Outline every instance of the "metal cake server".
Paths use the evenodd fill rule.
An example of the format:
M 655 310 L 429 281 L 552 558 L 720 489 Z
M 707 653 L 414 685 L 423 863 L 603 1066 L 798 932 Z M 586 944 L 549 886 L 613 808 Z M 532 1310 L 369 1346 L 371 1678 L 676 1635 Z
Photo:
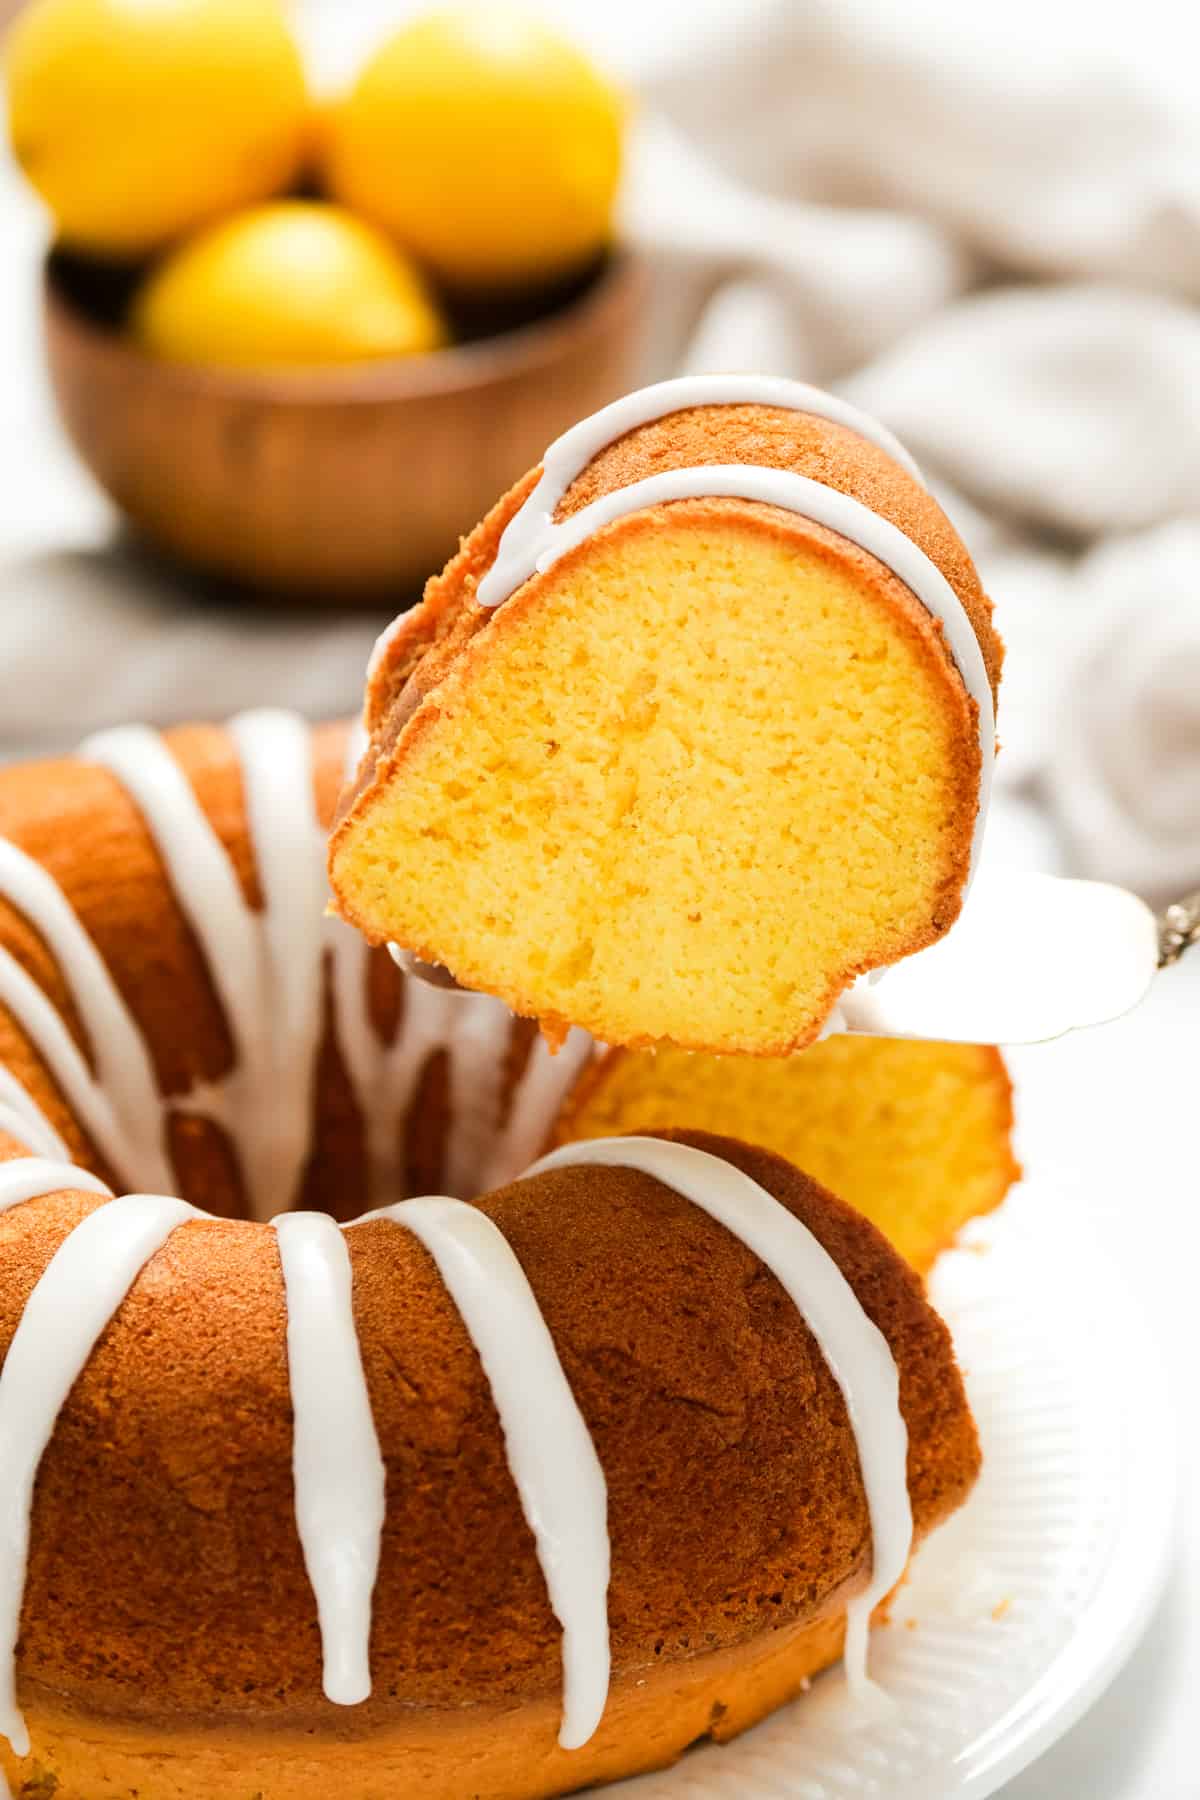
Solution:
M 1200 890 L 1156 915 L 1132 892 L 1107 884 L 1038 874 L 983 869 L 976 878 L 959 919 L 941 941 L 891 967 L 882 976 L 862 978 L 843 996 L 828 1029 L 866 1035 L 1010 1045 L 1039 1042 L 1114 1019 L 1132 1010 L 1146 994 L 1157 970 L 1174 962 L 1200 937 Z

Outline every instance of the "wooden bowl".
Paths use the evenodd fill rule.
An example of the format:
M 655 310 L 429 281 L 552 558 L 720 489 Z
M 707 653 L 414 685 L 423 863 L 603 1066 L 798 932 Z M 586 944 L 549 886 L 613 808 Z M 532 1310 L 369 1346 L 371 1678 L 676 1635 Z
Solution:
M 636 377 L 645 294 L 644 271 L 629 255 L 614 256 L 576 292 L 535 322 L 412 360 L 297 371 L 249 372 L 168 364 L 140 352 L 111 321 L 122 305 L 104 276 L 55 253 L 48 260 L 44 285 L 45 336 L 52 384 L 68 432 L 86 465 L 140 534 L 170 555 L 235 582 L 289 596 L 355 602 L 413 597 L 476 521 L 563 429 L 628 388 Z

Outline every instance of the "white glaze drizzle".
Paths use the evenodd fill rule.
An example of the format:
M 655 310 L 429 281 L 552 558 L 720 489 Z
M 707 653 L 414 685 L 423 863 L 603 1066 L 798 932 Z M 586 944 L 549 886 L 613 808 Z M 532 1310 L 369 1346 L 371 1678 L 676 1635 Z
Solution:
M 148 1048 L 101 955 L 54 878 L 39 863 L 8 840 L 0 839 L 0 895 L 34 924 L 57 963 L 78 1011 L 95 1063 L 94 1077 L 50 1001 L 6 949 L 0 952 L 0 997 L 39 1049 L 107 1163 L 154 1189 L 169 1189 L 173 1180 L 164 1142 L 163 1111 Z
M 444 1153 L 445 1180 L 451 1193 L 460 1197 L 478 1191 L 471 1179 L 480 1169 L 496 1130 L 501 1106 L 505 1051 L 512 1023 L 505 1010 L 490 996 L 473 995 L 464 1005 L 447 1007 L 447 1015 L 452 1024 L 453 1049 L 449 1064 L 449 1114 L 455 1125 L 447 1136 Z
M 0 1371 L 0 1731 L 19 1758 L 30 1754 L 29 1736 L 17 1701 L 15 1659 L 26 1574 L 34 1488 L 41 1459 L 68 1395 L 143 1267 L 181 1223 L 200 1215 L 180 1199 L 134 1193 L 97 1208 L 68 1235 L 48 1263 L 28 1301 Z M 42 1195 L 67 1187 L 95 1189 L 95 1180 L 82 1171 L 51 1166 L 39 1190 Z
M 899 1405 L 899 1373 L 887 1340 L 868 1316 L 841 1269 L 808 1228 L 766 1190 L 734 1166 L 693 1146 L 644 1137 L 593 1140 L 564 1146 L 534 1164 L 527 1175 L 579 1164 L 633 1168 L 648 1174 L 705 1211 L 739 1239 L 773 1272 L 807 1323 L 843 1395 L 855 1439 L 871 1525 L 872 1571 L 868 1587 L 848 1605 L 844 1660 L 849 1687 L 861 1693 L 868 1688 L 867 1653 L 871 1612 L 902 1577 L 912 1549 L 913 1523 L 907 1481 L 908 1434 Z
M 408 617 L 408 613 L 401 613 L 388 624 L 378 636 L 372 648 L 368 661 L 366 675 L 368 684 L 373 680 L 382 666 L 392 643 L 399 634 Z
M 96 1176 L 69 1161 L 62 1161 L 36 1156 L 21 1156 L 0 1163 L 0 1214 L 36 1198 L 43 1198 L 56 1192 L 81 1191 L 96 1193 L 111 1199 L 111 1189 Z
M 610 1667 L 607 1597 L 610 1559 L 605 1476 L 528 1279 L 502 1233 L 480 1210 L 450 1198 L 424 1196 L 367 1216 L 386 1219 L 414 1233 L 430 1253 L 479 1355 L 502 1426 L 509 1464 L 545 1578 L 550 1604 L 562 1628 L 563 1706 L 559 1742 L 566 1750 L 581 1747 L 595 1732 L 607 1702 Z
M 130 1153 L 130 1145 L 109 1095 L 99 1086 L 61 1016 L 40 987 L 2 946 L 0 946 L 0 1004 L 6 1006 L 49 1068 L 66 1101 L 88 1136 L 115 1165 L 124 1167 L 120 1152 Z M 32 1098 L 26 1093 L 26 1102 L 32 1105 Z M 11 1083 L 17 1079 L 9 1073 Z
M 841 424 L 880 447 L 920 482 L 920 471 L 898 441 L 878 423 L 840 399 L 809 386 L 777 378 L 740 375 L 684 377 L 639 390 L 581 422 L 547 449 L 539 482 L 503 531 L 494 561 L 477 586 L 476 601 L 486 609 L 498 606 L 535 573 L 544 573 L 560 556 L 618 517 L 671 500 L 722 495 L 775 505 L 820 523 L 858 545 L 892 570 L 943 628 L 947 646 L 977 711 L 982 770 L 970 867 L 977 864 L 989 799 L 995 748 L 995 718 L 991 688 L 978 640 L 962 603 L 941 572 L 900 529 L 848 495 L 795 472 L 751 464 L 713 465 L 667 470 L 604 495 L 560 523 L 553 516 L 569 486 L 602 449 L 639 426 L 689 407 L 753 403 L 805 413 Z
M 586 1033 L 572 1030 L 564 1049 L 553 1055 L 541 1041 L 534 1046 L 510 1096 L 507 1116 L 502 1120 L 504 1062 L 513 1020 L 497 999 L 404 976 L 402 1025 L 390 1045 L 381 1042 L 365 1006 L 370 951 L 361 936 L 336 918 L 328 920 L 339 1047 L 358 1096 L 366 1128 L 370 1204 L 379 1205 L 398 1187 L 407 1152 L 405 1131 L 422 1077 L 433 1056 L 446 1055 L 451 1127 L 445 1146 L 442 1178 L 452 1193 L 462 1198 L 514 1179 L 546 1140 L 553 1118 L 594 1046 Z
M 526 1064 L 512 1095 L 507 1121 L 494 1140 L 484 1166 L 479 1191 L 487 1191 L 514 1181 L 543 1149 L 551 1124 L 576 1080 L 596 1052 L 595 1040 L 581 1028 L 572 1027 L 563 1045 L 553 1051 L 540 1031 L 532 1042 Z
M 296 1521 L 308 1575 L 316 1598 L 323 1650 L 323 1689 L 330 1702 L 351 1707 L 368 1699 L 371 1689 L 369 1651 L 372 1603 L 386 1508 L 386 1474 L 372 1415 L 353 1312 L 351 1265 L 344 1235 L 326 1214 L 297 1212 L 274 1219 L 286 1294 L 289 1380 L 294 1416 L 293 1463 Z
M 327 914 L 325 923 L 336 1034 L 341 1055 L 357 1099 L 363 1124 L 366 1158 L 367 1207 L 383 1205 L 395 1191 L 405 1167 L 406 1153 L 402 1137 L 421 1070 L 408 1056 L 403 1043 L 404 1023 L 389 1043 L 381 1037 L 370 1017 L 369 991 L 372 950 L 360 933 L 335 915 Z M 370 737 L 360 719 L 349 728 L 343 761 L 343 784 L 352 780 Z M 408 988 L 405 983 L 403 1004 L 408 1011 Z
M 554 527 L 554 514 L 570 486 L 602 450 L 634 430 L 674 413 L 696 407 L 749 404 L 808 414 L 844 426 L 881 449 L 917 481 L 924 483 L 919 468 L 900 441 L 876 420 L 836 396 L 816 387 L 781 377 L 734 373 L 687 376 L 657 383 L 629 393 L 576 424 L 547 448 L 538 482 L 503 532 L 494 562 L 479 583 L 475 596 L 479 605 L 490 608 L 502 603 L 535 569 L 542 542 Z M 399 624 L 396 620 L 375 646 L 380 661 Z
M 432 1057 L 444 1051 L 448 1061 L 452 1127 L 445 1146 L 447 1184 L 462 1194 L 478 1191 L 479 1158 L 474 1133 L 485 1135 L 493 1129 L 499 1099 L 503 1057 L 512 1020 L 500 1003 L 476 995 L 471 1013 L 454 1011 L 446 996 L 416 981 L 405 982 L 401 1025 L 391 1044 L 381 1044 L 365 1008 L 369 953 L 363 939 L 340 921 L 330 922 L 339 1045 L 358 1094 L 366 1127 L 371 1196 L 382 1199 L 401 1185 L 396 1166 L 403 1170 L 407 1147 L 405 1130 L 422 1076 Z
M 26 1089 L 4 1066 L 0 1064 L 0 1128 L 26 1147 L 38 1154 L 64 1161 L 70 1161 L 70 1150 L 60 1135 Z
M 335 1030 L 340 1053 L 360 1110 L 363 1125 L 368 1205 L 381 1204 L 393 1190 L 404 1165 L 400 1141 L 410 1094 L 391 1078 L 391 1066 L 397 1055 L 397 1042 L 383 1043 L 369 1015 L 369 973 L 371 950 L 363 937 L 339 918 L 327 916 L 326 927 Z
M 253 1213 L 265 1219 L 295 1194 L 309 1146 L 312 1072 L 319 1036 L 319 957 L 324 888 L 313 877 L 320 864 L 320 837 L 315 818 L 309 732 L 295 715 L 264 710 L 236 718 L 229 727 L 239 751 L 251 834 L 265 905 L 258 913 L 246 903 L 232 862 L 180 766 L 159 734 L 143 726 L 121 727 L 86 740 L 80 755 L 110 770 L 136 804 L 163 858 L 172 891 L 204 954 L 233 1041 L 234 1064 L 225 1080 L 192 1091 L 189 1107 L 223 1124 L 237 1144 Z M 279 1029 L 280 1009 L 293 1017 L 295 1039 Z M 283 958 L 291 950 L 296 965 L 285 968 Z
M 311 1142 L 315 1070 L 322 1031 L 323 921 L 328 892 L 324 865 L 326 840 L 316 812 L 311 730 L 295 713 L 261 709 L 234 717 L 229 727 L 241 764 L 249 830 L 264 902 L 262 913 L 252 916 L 258 928 L 268 1039 L 259 1067 L 247 1063 L 243 1076 L 252 1093 L 247 1104 L 261 1109 L 262 1092 L 271 1094 L 267 1109 L 275 1139 L 264 1147 L 265 1166 L 256 1190 L 266 1198 L 266 1183 L 274 1183 L 271 1211 L 284 1205 L 296 1195 Z

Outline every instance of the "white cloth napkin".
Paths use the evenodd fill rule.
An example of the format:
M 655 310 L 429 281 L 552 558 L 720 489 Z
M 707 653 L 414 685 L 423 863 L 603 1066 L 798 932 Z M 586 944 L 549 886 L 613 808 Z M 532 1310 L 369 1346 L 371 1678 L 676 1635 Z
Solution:
M 1144 0 L 1135 33 L 1123 9 L 1110 30 L 1094 7 L 1081 34 L 1077 10 L 1013 0 L 1003 8 L 962 7 L 960 0 L 758 0 L 588 7 L 561 0 L 556 9 L 639 83 L 644 98 L 625 201 L 625 231 L 653 259 L 659 278 L 648 370 L 762 368 L 838 385 L 907 439 L 977 554 L 1009 645 L 995 853 L 1046 862 L 1048 815 L 1071 867 L 1128 882 L 1159 900 L 1200 881 L 1200 605 L 1192 575 L 1200 536 L 1200 155 L 1192 53 L 1163 27 L 1168 0 Z M 33 349 L 37 216 L 11 176 L 0 182 L 0 225 L 29 274 L 0 305 L 0 374 L 20 439 L 0 525 L 0 754 L 43 748 L 124 716 L 168 720 L 272 700 L 326 715 L 353 707 L 378 618 L 218 607 L 107 545 L 112 521 L 56 435 Z M 324 57 L 351 61 L 346 11 L 312 1 Z M 355 18 L 359 38 L 375 32 L 396 9 L 373 4 Z
M 1200 124 L 1179 57 L 1190 58 L 1181 9 L 1149 3 L 1137 31 L 1067 7 L 966 8 L 937 0 L 898 9 L 883 0 L 762 0 L 718 19 L 660 63 L 649 91 L 657 113 L 641 133 L 628 205 L 629 227 L 661 264 L 665 294 L 659 355 L 689 368 L 769 367 L 835 385 L 890 424 L 916 453 L 978 559 L 1010 648 L 1000 718 L 999 800 L 990 851 L 1126 882 L 1160 902 L 1200 883 L 1200 601 L 1193 554 L 1200 544 Z M 1058 829 L 1057 857 L 1042 828 L 1047 811 Z

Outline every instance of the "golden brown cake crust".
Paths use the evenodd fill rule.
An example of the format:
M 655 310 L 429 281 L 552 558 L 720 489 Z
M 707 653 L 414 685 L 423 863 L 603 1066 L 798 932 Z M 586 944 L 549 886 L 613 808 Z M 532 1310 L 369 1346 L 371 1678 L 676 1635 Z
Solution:
M 541 1701 L 560 1692 L 560 1635 L 506 1461 L 498 1421 L 477 1356 L 427 1253 L 412 1235 L 381 1221 L 350 1233 L 356 1323 L 388 1477 L 388 1505 L 372 1637 L 374 1698 L 349 1715 L 321 1698 L 318 1624 L 294 1526 L 284 1304 L 277 1246 L 267 1227 L 213 1219 L 182 1226 L 137 1281 L 70 1396 L 39 1473 L 20 1654 L 21 1677 L 85 1713 L 173 1730 L 210 1721 L 352 1733 L 394 1725 L 406 1710 Z M 479 1203 L 511 1243 L 538 1298 L 607 1476 L 613 1551 L 611 1610 L 615 1675 L 752 1642 L 765 1631 L 824 1617 L 867 1579 L 869 1530 L 852 1435 L 839 1392 L 806 1327 L 774 1278 L 734 1237 L 671 1191 L 636 1171 L 573 1166 L 497 1191 Z M 687 1135 L 767 1186 L 812 1229 L 837 1261 L 896 1354 L 910 1442 L 909 1483 L 920 1536 L 963 1500 L 978 1467 L 978 1444 L 945 1328 L 925 1302 L 918 1281 L 866 1221 L 776 1157 L 722 1140 Z M 98 1200 L 75 1192 L 16 1208 L 0 1218 L 0 1357 L 5 1355 L 24 1302 L 56 1246 Z
M 67 1711 L 57 1697 L 31 1686 L 25 1707 L 34 1753 L 19 1769 L 0 1740 L 0 1766 L 16 1783 L 16 1800 L 98 1800 L 213 1800 L 246 1795 L 258 1800 L 307 1800 L 366 1795 L 377 1800 L 539 1800 L 667 1766 L 703 1738 L 724 1744 L 805 1690 L 811 1677 L 841 1655 L 845 1614 L 838 1613 L 804 1625 L 774 1629 L 734 1651 L 708 1652 L 681 1664 L 658 1661 L 644 1673 L 614 1682 L 601 1727 L 581 1750 L 564 1751 L 556 1741 L 559 1718 L 556 1697 L 524 1705 L 519 1711 L 491 1707 L 450 1714 L 411 1710 L 391 1725 L 361 1735 L 347 1728 L 336 1737 L 286 1729 L 205 1731 L 133 1727 Z

